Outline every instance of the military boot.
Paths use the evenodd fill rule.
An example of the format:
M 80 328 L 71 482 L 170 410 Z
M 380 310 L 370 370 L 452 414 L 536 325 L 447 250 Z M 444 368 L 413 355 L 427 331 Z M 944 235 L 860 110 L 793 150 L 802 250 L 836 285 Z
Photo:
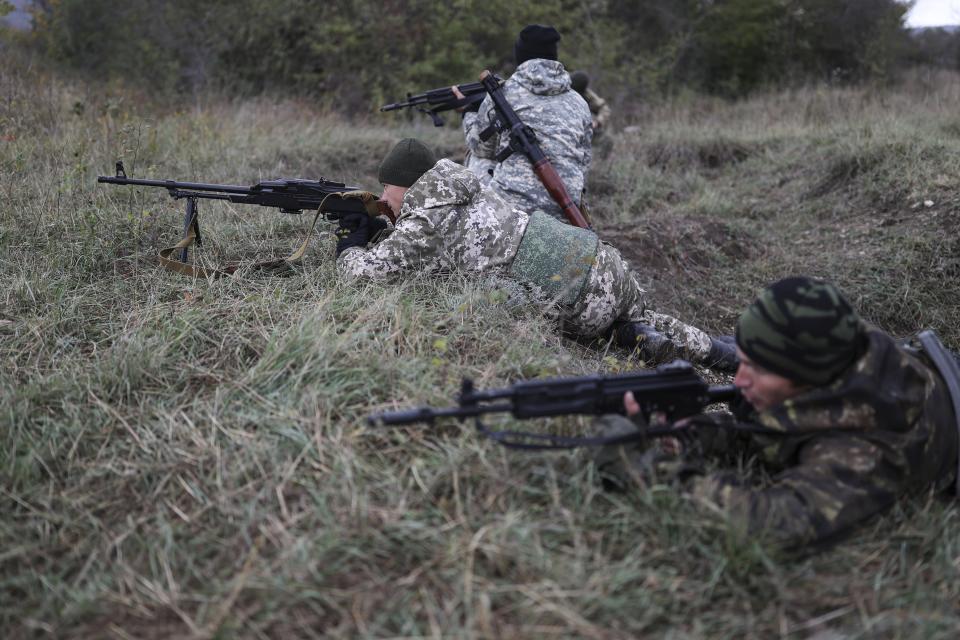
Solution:
M 615 340 L 619 346 L 637 352 L 644 361 L 656 363 L 661 363 L 679 357 L 677 346 L 663 334 L 649 325 L 639 322 L 622 322 L 615 327 Z
M 735 373 L 739 365 L 739 360 L 736 353 L 735 337 L 731 336 L 719 336 L 717 337 L 711 337 L 711 345 L 709 354 L 703 364 L 709 368 L 719 371 L 729 373 Z

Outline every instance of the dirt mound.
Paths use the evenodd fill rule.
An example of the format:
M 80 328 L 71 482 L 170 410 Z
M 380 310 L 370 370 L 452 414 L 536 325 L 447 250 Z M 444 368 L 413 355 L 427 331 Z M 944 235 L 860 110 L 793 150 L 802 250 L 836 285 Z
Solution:
M 740 163 L 753 155 L 755 150 L 747 144 L 722 138 L 691 143 L 679 142 L 655 142 L 646 148 L 646 161 L 648 166 L 663 170 L 672 169 L 685 169 L 694 167 L 715 169 Z
M 815 198 L 824 196 L 834 191 L 841 189 L 879 164 L 881 159 L 877 153 L 869 153 L 865 154 L 854 154 L 846 155 L 835 160 L 830 164 L 825 174 L 810 190 L 807 194 L 806 198 Z
M 662 274 L 684 271 L 708 269 L 722 263 L 747 259 L 756 253 L 755 240 L 744 230 L 724 222 L 690 216 L 664 220 L 639 220 L 635 222 L 600 225 L 599 235 L 616 246 L 633 267 L 653 276 L 658 272 Z

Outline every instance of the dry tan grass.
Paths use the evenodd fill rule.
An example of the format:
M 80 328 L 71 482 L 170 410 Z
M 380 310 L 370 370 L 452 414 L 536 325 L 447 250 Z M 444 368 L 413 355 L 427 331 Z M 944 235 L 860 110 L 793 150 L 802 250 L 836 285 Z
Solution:
M 336 282 L 330 239 L 318 236 L 302 272 L 283 279 L 242 272 L 228 281 L 194 282 L 157 270 L 154 252 L 175 240 L 181 212 L 163 193 L 95 186 L 94 177 L 123 157 L 131 175 L 242 183 L 282 175 L 339 179 L 374 188 L 376 160 L 397 137 L 418 134 L 452 155 L 459 146 L 458 132 L 383 120 L 359 126 L 299 103 L 200 103 L 179 112 L 157 112 L 135 98 L 0 66 L 0 262 L 0 624 L 7 637 L 746 637 L 806 637 L 828 629 L 849 637 L 955 637 L 958 630 L 958 511 L 952 502 L 931 496 L 907 501 L 833 550 L 803 558 L 778 557 L 699 511 L 667 486 L 627 495 L 603 493 L 585 453 L 521 455 L 477 439 L 467 427 L 372 431 L 362 421 L 369 411 L 424 402 L 447 403 L 464 374 L 487 386 L 536 375 L 585 373 L 622 365 L 624 355 L 564 340 L 536 310 L 509 308 L 490 282 L 456 275 L 353 287 Z M 932 324 L 958 346 L 957 241 L 958 200 L 956 82 L 918 94 L 819 89 L 736 104 L 691 102 L 654 109 L 594 172 L 596 206 L 663 307 L 722 330 L 761 284 L 791 269 L 837 278 L 867 315 L 897 333 Z M 304 221 L 269 211 L 204 203 L 202 214 L 212 261 L 269 255 L 291 248 L 305 231 Z

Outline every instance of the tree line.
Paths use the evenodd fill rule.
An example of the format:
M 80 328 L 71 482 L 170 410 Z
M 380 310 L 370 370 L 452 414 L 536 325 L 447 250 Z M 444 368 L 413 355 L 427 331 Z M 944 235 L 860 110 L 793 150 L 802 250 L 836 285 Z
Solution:
M 474 80 L 482 67 L 509 73 L 516 34 L 527 23 L 554 24 L 562 34 L 561 59 L 569 69 L 585 69 L 604 93 L 622 101 L 626 96 L 650 99 L 687 89 L 735 97 L 768 87 L 819 80 L 836 82 L 893 81 L 905 62 L 958 66 L 956 36 L 910 37 L 903 24 L 907 6 L 895 0 L 542 0 L 534 5 L 510 0 L 326 0 L 114 0 L 35 0 L 30 45 L 57 63 L 82 73 L 154 88 L 157 94 L 171 96 L 215 90 L 236 96 L 272 93 L 310 97 L 334 108 L 360 111 L 418 90 Z

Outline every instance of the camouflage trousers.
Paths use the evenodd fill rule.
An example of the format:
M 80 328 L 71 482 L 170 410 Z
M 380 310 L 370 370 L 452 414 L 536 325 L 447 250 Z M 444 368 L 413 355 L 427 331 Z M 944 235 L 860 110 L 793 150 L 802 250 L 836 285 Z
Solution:
M 588 337 L 601 336 L 611 328 L 615 322 L 643 322 L 666 336 L 676 348 L 679 357 L 697 362 L 705 360 L 710 351 L 711 339 L 705 332 L 668 315 L 657 312 L 647 306 L 646 294 L 639 285 L 628 264 L 614 247 L 601 241 L 598 246 L 596 259 L 577 302 L 562 314 L 563 322 L 577 334 Z

